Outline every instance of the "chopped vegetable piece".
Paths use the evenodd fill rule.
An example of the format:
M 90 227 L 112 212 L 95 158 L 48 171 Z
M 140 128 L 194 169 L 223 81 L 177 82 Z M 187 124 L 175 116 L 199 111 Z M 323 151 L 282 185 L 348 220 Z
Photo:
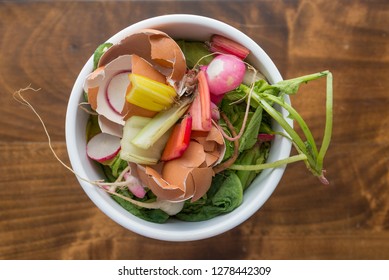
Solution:
M 130 83 L 129 76 L 128 78 L 129 73 L 128 72 L 124 72 L 116 75 L 112 77 L 112 78 L 108 84 L 106 94 L 106 96 L 108 103 L 111 107 L 116 113 L 121 114 L 121 113 L 126 102 L 125 99 L 126 92 L 128 87 Z
M 168 140 L 170 135 L 169 131 L 164 134 L 155 142 L 153 146 L 147 149 L 143 149 L 136 146 L 131 143 L 135 136 L 153 119 L 150 118 L 137 116 L 133 116 L 126 121 L 123 131 L 123 137 L 121 141 L 121 148 L 120 155 L 121 159 L 131 162 L 142 164 L 156 164 L 159 160 L 165 146 Z
M 156 81 L 143 76 L 131 73 L 129 76 L 131 84 L 128 88 L 126 98 L 127 102 L 131 103 L 146 109 L 153 111 L 161 111 L 166 109 L 171 106 L 177 94 L 174 88 L 170 86 Z
M 106 133 L 100 133 L 96 135 L 91 139 L 90 139 L 87 145 L 87 154 L 90 158 L 95 160 L 101 163 L 102 162 L 112 159 L 118 154 L 121 148 L 120 145 L 120 138 Z
M 158 113 L 135 137 L 131 142 L 131 143 L 140 148 L 147 149 L 149 148 L 178 121 L 185 113 L 188 107 L 191 100 L 190 98 L 184 98 L 186 99 L 181 99 L 181 103 L 175 106 L 173 106 L 169 109 Z
M 190 114 L 191 114 L 193 119 L 192 130 L 201 131 L 210 131 L 212 125 L 211 123 L 212 119 L 211 106 L 210 94 L 209 90 L 206 76 L 204 71 L 199 71 L 197 76 L 198 84 L 198 93 L 193 102 L 189 110 Z
M 250 52 L 247 48 L 238 43 L 223 36 L 219 35 L 213 35 L 211 38 L 210 44 L 210 48 L 211 52 L 218 52 L 235 55 L 236 56 L 243 60 L 247 57 Z
M 172 132 L 164 150 L 162 155 L 161 160 L 166 161 L 174 159 L 179 157 L 182 155 L 189 145 L 190 138 L 192 127 L 192 115 L 186 115 L 180 123 L 176 124 Z

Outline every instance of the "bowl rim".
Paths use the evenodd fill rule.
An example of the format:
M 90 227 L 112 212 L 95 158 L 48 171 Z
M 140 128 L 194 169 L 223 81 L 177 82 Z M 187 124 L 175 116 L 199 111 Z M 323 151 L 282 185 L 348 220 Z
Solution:
M 68 154 L 72 168 L 77 172 L 76 176 L 81 186 L 87 195 L 99 209 L 114 221 L 124 227 L 140 235 L 150 238 L 166 241 L 193 241 L 212 237 L 221 234 L 234 228 L 248 219 L 259 210 L 275 190 L 285 170 L 286 166 L 265 170 L 255 179 L 260 186 L 259 192 L 255 192 L 258 197 L 250 200 L 233 211 L 214 218 L 207 221 L 197 222 L 169 221 L 163 224 L 157 224 L 143 220 L 129 213 L 111 198 L 108 194 L 89 183 L 82 178 L 89 178 L 84 165 L 88 165 L 86 155 L 81 155 L 82 147 L 78 146 L 77 128 L 76 121 L 84 113 L 77 109 L 82 97 L 82 90 L 85 77 L 92 71 L 93 63 L 93 53 L 81 70 L 73 86 L 69 100 L 66 113 L 65 134 Z M 271 80 L 268 73 L 264 73 L 271 83 L 282 81 L 282 77 L 274 63 L 261 47 L 244 33 L 232 26 L 219 20 L 203 16 L 190 14 L 169 14 L 145 19 L 128 26 L 115 34 L 106 41 L 116 43 L 121 39 L 137 30 L 148 28 L 154 28 L 175 23 L 197 24 L 215 26 L 219 29 L 223 29 L 226 33 L 238 36 L 247 44 L 254 47 L 255 57 L 260 57 L 260 62 L 268 67 L 265 71 L 271 70 Z M 276 136 L 279 150 L 277 159 L 290 156 L 292 143 L 284 137 Z M 249 188 L 244 193 L 245 199 L 255 190 Z M 186 224 L 185 228 L 189 227 L 191 231 L 182 231 L 183 227 L 179 224 Z M 287 112 L 281 108 L 282 115 L 286 118 Z M 293 121 L 287 118 L 288 124 L 293 125 Z M 290 102 L 288 96 L 286 102 Z M 195 226 L 202 224 L 200 228 Z

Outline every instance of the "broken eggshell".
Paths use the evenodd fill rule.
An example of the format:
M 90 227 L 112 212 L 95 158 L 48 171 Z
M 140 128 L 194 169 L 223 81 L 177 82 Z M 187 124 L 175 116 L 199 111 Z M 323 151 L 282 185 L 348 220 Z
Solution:
M 135 54 L 143 58 L 162 74 L 166 77 L 167 83 L 173 86 L 181 81 L 186 71 L 186 63 L 185 56 L 176 42 L 167 34 L 161 31 L 153 29 L 143 29 L 125 38 L 118 43 L 110 47 L 101 57 L 99 63 L 99 67 L 104 66 L 119 56 L 129 54 Z
M 88 101 L 93 109 L 100 115 L 104 116 L 108 120 L 112 122 L 120 125 L 124 125 L 123 116 L 114 110 L 110 104 L 106 94 L 107 88 L 112 78 L 116 75 L 123 72 L 130 72 L 132 69 L 132 55 L 125 55 L 117 58 L 105 66 L 97 68 L 95 71 L 88 75 L 84 85 L 84 89 L 88 95 Z M 125 93 L 124 95 L 119 93 L 117 98 L 125 98 Z
M 214 175 L 213 167 L 222 160 L 225 152 L 225 144 L 223 136 L 216 126 L 212 126 L 211 132 L 203 133 L 193 133 L 188 147 L 181 157 L 169 161 L 163 162 L 155 166 L 146 166 L 138 165 L 137 172 L 142 182 L 149 187 L 152 192 L 160 199 L 175 202 L 180 202 L 189 199 L 193 202 L 196 201 L 206 194 L 211 185 L 212 179 Z
M 126 92 L 108 93 L 110 83 L 116 76 L 128 72 L 141 75 L 162 83 L 167 83 L 173 85 L 181 81 L 186 71 L 186 63 L 184 55 L 176 42 L 165 33 L 154 29 L 144 29 L 127 37 L 117 44 L 112 45 L 100 58 L 99 66 L 95 71 L 88 75 L 83 87 L 88 96 L 88 101 L 94 111 L 105 117 L 99 123 L 101 130 L 114 135 L 120 135 L 120 126 L 124 125 L 125 120 L 134 115 L 149 117 L 153 117 L 156 113 L 127 102 L 125 99 Z

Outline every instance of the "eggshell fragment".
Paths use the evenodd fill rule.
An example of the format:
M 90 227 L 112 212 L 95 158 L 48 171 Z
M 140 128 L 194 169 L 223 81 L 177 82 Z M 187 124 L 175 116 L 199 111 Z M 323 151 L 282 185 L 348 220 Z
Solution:
M 123 126 L 119 124 L 113 122 L 108 119 L 102 115 L 99 115 L 98 118 L 98 123 L 100 128 L 102 132 L 119 137 L 121 138 L 123 134 Z
M 196 181 L 194 194 L 191 200 L 193 202 L 197 201 L 199 199 L 204 196 L 209 189 L 211 185 L 213 176 L 215 175 L 212 168 L 197 168 L 193 169 L 191 174 L 195 180 Z
M 191 173 L 193 172 L 194 167 L 188 167 L 178 164 L 172 160 L 165 163 L 162 172 L 162 176 L 169 184 L 178 186 L 183 192 L 179 197 L 179 200 L 185 200 L 192 197 L 195 190 L 195 183 Z
M 131 103 L 127 102 L 126 102 L 124 107 L 122 113 L 124 116 L 124 120 L 126 120 L 133 116 L 138 116 L 151 118 L 155 116 L 158 112 L 152 111 L 146 109 Z
M 205 160 L 206 155 L 204 151 L 203 146 L 198 143 L 194 141 L 190 141 L 188 147 L 185 151 L 182 156 L 174 160 L 168 161 L 167 163 L 175 162 L 186 167 L 197 167 L 201 165 Z
M 132 61 L 132 57 L 129 55 L 125 55 L 116 58 L 111 62 L 103 67 L 104 68 L 99 68 L 90 74 L 87 78 L 85 82 L 84 88 L 86 89 L 89 97 L 90 88 L 92 93 L 96 95 L 96 106 L 95 111 L 100 115 L 102 115 L 112 122 L 122 125 L 124 125 L 124 121 L 122 115 L 115 111 L 109 103 L 106 94 L 106 90 L 110 81 L 112 77 L 118 74 L 123 72 L 127 72 L 131 71 Z M 124 94 L 119 96 L 122 98 L 125 98 Z M 98 88 L 97 94 L 95 93 L 96 89 L 94 88 Z
M 186 71 L 186 63 L 185 56 L 176 42 L 164 32 L 152 29 L 143 29 L 125 38 L 117 44 L 110 47 L 102 56 L 99 62 L 99 66 L 104 66 L 119 56 L 128 54 L 132 55 L 133 54 L 140 56 L 149 62 L 156 69 L 166 77 L 166 81 L 170 84 L 178 83 L 183 77 Z
M 151 64 L 141 57 L 137 55 L 133 54 L 132 57 L 132 73 L 144 76 L 161 83 L 166 83 L 166 77 L 156 70 L 155 70 Z
M 146 166 L 145 170 L 145 174 L 148 175 L 147 182 L 148 182 L 148 186 L 151 190 L 159 199 L 171 201 L 181 201 L 181 199 L 176 199 L 182 197 L 185 192 L 184 191 L 180 186 L 170 184 L 161 177 L 160 173 L 159 173 L 152 168 Z M 137 170 L 140 174 L 142 171 Z
M 150 190 L 158 197 L 165 200 L 177 202 L 189 199 L 193 202 L 205 195 L 211 185 L 212 179 L 215 174 L 212 167 L 217 163 L 224 154 L 222 152 L 225 145 L 224 140 L 219 130 L 214 126 L 209 133 L 194 133 L 188 147 L 181 157 L 161 163 L 158 167 L 159 171 L 152 166 L 148 166 L 144 168 L 138 168 L 138 173 L 143 183 L 149 186 Z M 214 148 L 206 151 L 203 143 L 209 146 Z M 222 139 L 222 145 L 218 143 Z
M 225 153 L 226 147 L 223 136 L 217 127 L 213 123 L 211 129 L 207 134 L 200 132 L 192 133 L 192 138 L 202 145 L 207 154 L 207 158 L 206 158 L 208 166 L 213 166 L 221 162 L 223 158 Z M 215 158 L 217 159 L 215 162 Z

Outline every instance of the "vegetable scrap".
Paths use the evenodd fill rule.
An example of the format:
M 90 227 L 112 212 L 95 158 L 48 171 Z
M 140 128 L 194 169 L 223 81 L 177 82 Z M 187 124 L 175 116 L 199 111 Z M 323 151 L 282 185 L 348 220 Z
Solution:
M 151 29 L 144 29 L 130 35 L 116 44 L 104 43 L 96 49 L 94 56 L 94 70 L 87 77 L 84 84 L 85 97 L 93 112 L 90 116 L 87 128 L 87 155 L 101 166 L 107 177 L 105 181 L 96 183 L 129 212 L 148 221 L 163 223 L 171 217 L 187 221 L 197 221 L 209 219 L 221 214 L 233 211 L 243 202 L 243 193 L 264 168 L 273 168 L 301 160 L 305 162 L 308 169 L 324 183 L 328 183 L 323 170 L 324 157 L 330 143 L 332 127 L 332 74 L 327 71 L 270 84 L 262 73 L 249 64 L 250 50 L 229 38 L 216 34 L 212 35 L 207 42 L 174 39 L 162 31 Z M 298 112 L 283 98 L 287 95 L 295 94 L 301 84 L 327 76 L 326 123 L 323 140 L 319 150 L 307 125 Z M 267 160 L 271 145 L 276 135 L 290 139 L 296 148 L 298 155 L 270 163 Z M 275 103 L 287 111 L 292 119 L 300 125 L 304 138 L 299 135 L 273 106 Z M 271 121 L 279 122 L 285 133 L 272 131 Z

